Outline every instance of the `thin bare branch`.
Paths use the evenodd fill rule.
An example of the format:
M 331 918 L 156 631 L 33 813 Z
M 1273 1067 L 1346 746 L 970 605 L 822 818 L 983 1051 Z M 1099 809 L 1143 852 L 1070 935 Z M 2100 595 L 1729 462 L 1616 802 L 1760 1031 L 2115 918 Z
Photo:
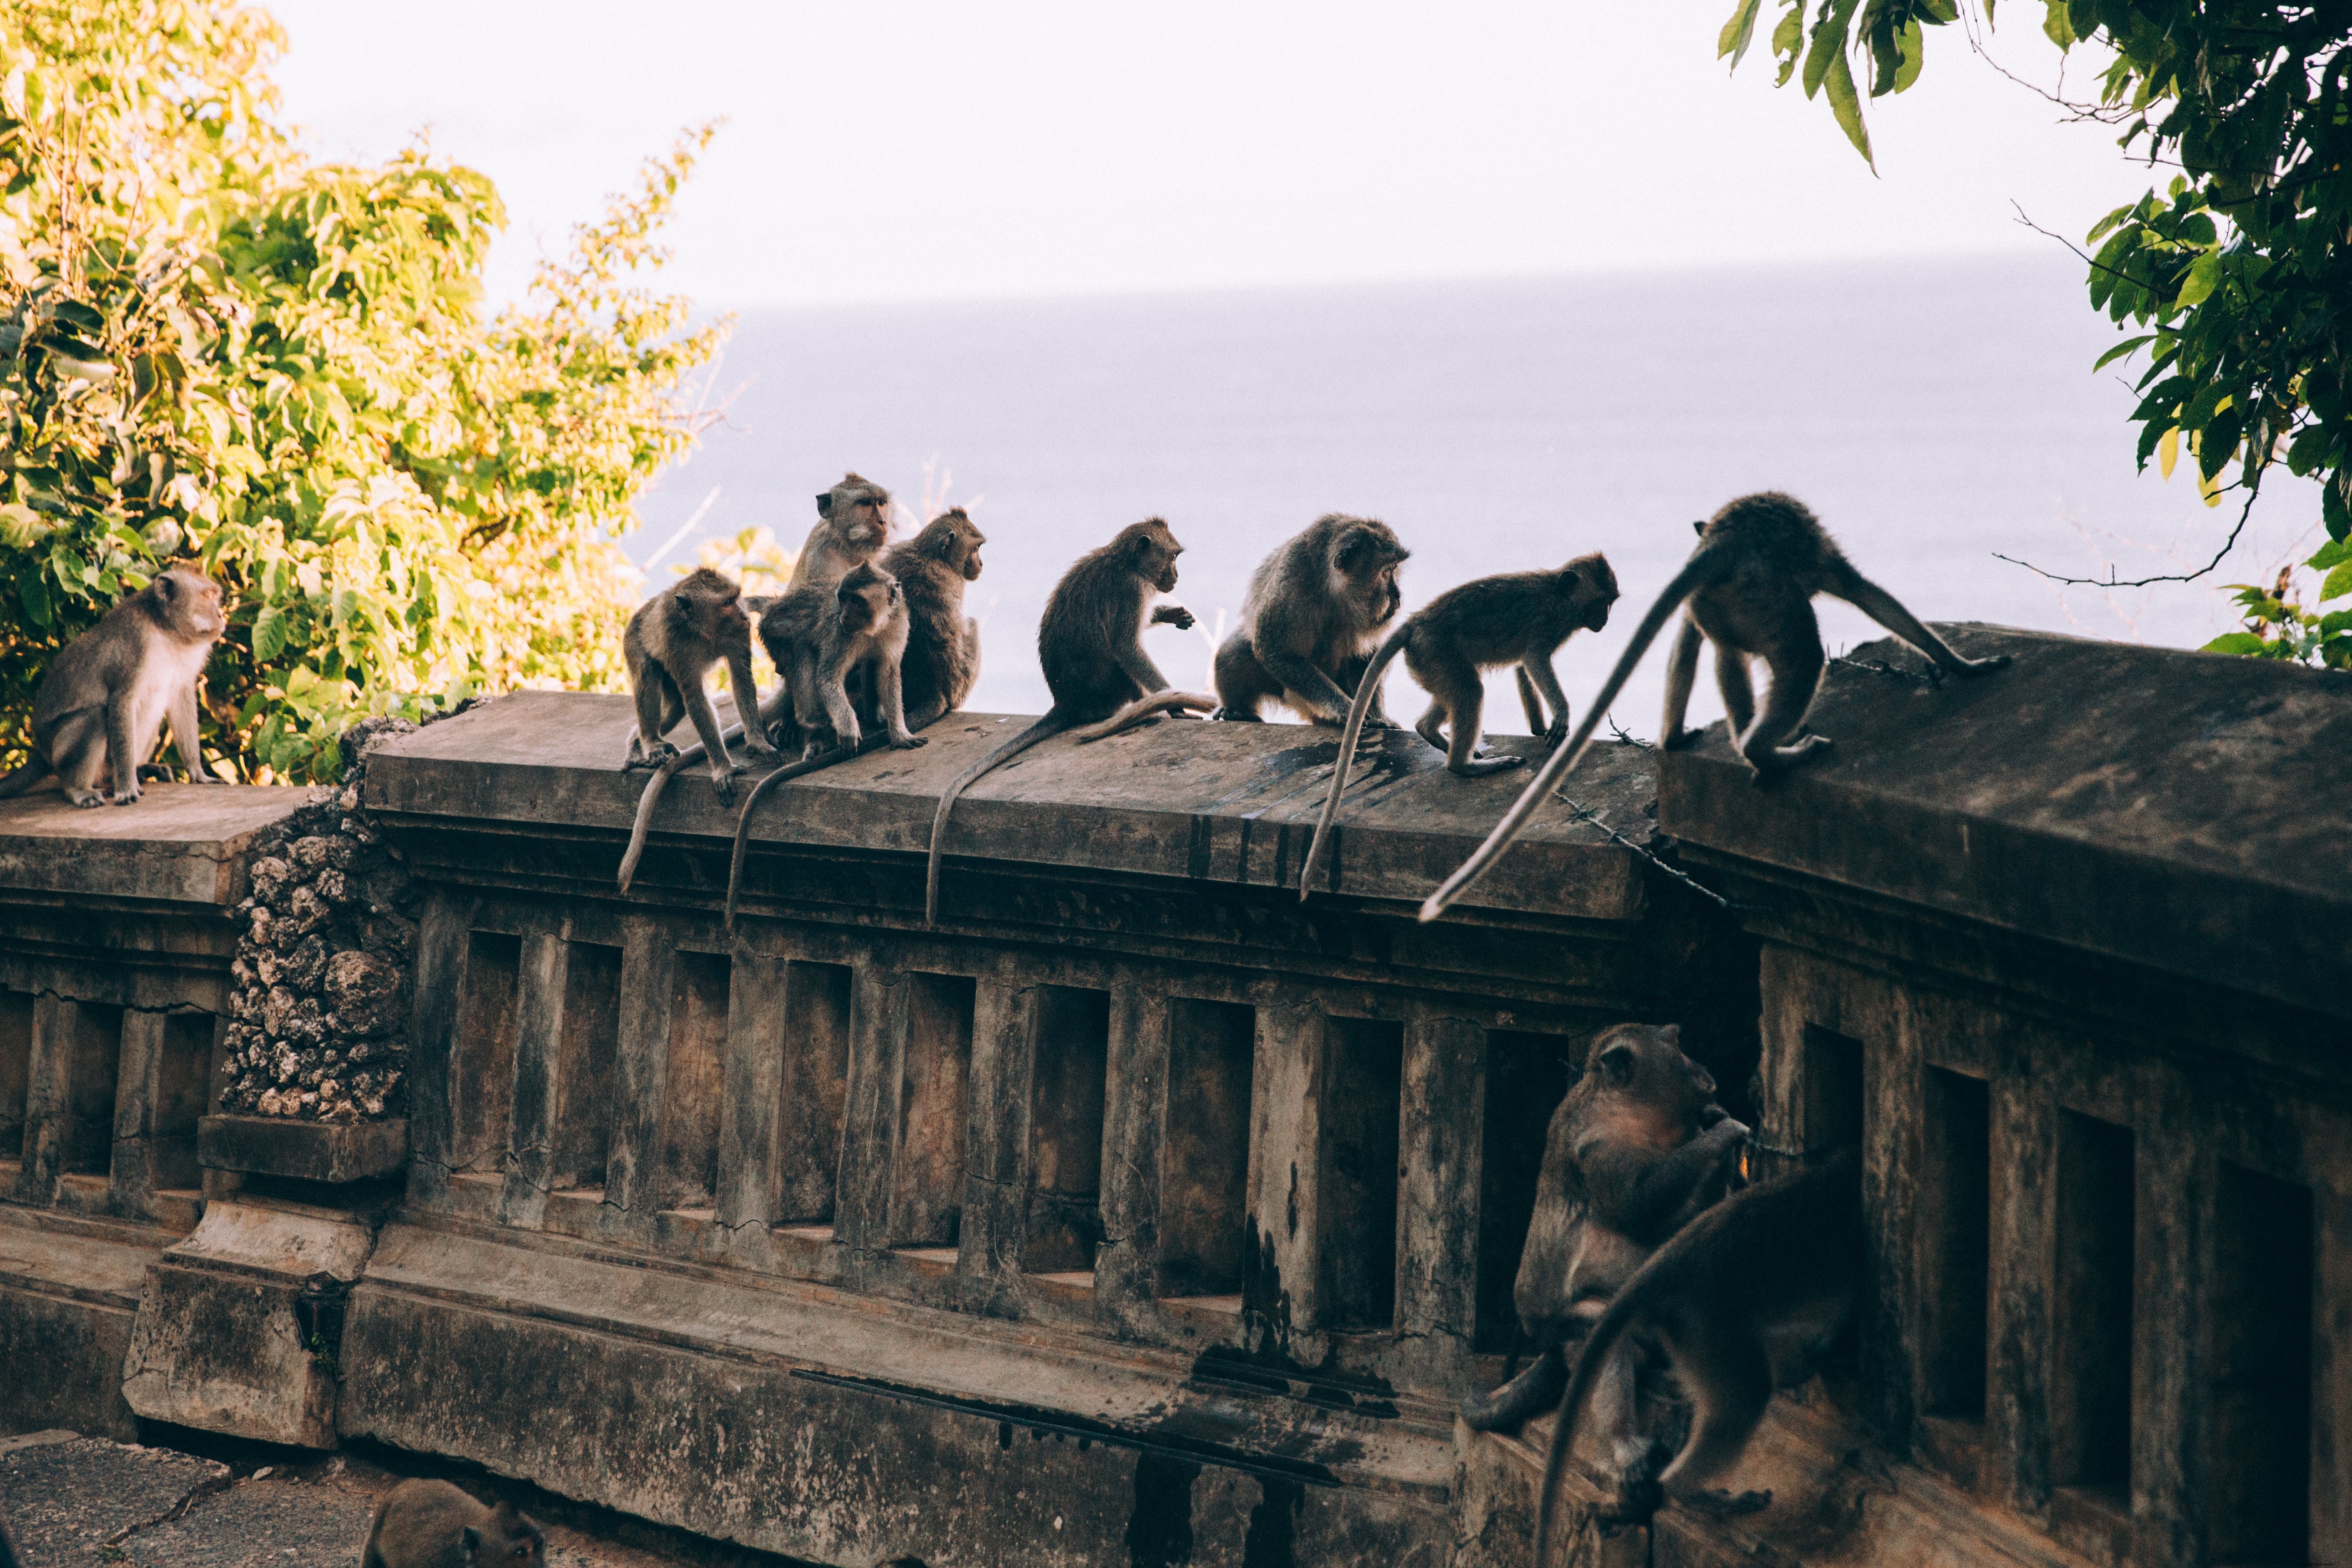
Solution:
M 2132 588 L 2161 583 L 2184 583 L 2197 580 L 2214 571 L 2235 545 L 2246 525 L 2259 488 L 2245 486 L 2245 500 L 2239 518 L 2227 540 L 2210 561 L 2195 571 L 2183 574 L 2160 574 L 2132 580 L 2116 579 L 2112 563 L 2107 579 L 2063 576 L 2022 561 L 1993 552 L 1994 557 L 2022 567 L 2061 585 L 2086 585 L 2105 588 Z

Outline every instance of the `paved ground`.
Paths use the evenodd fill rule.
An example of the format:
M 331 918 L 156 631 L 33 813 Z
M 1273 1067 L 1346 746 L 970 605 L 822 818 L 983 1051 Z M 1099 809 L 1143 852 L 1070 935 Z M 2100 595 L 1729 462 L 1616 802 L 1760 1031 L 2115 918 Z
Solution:
M 27 1568 L 80 1568 L 100 1563 L 134 1568 L 279 1568 L 289 1564 L 357 1564 L 376 1505 L 403 1476 L 363 1459 L 332 1455 L 278 1465 L 227 1464 L 168 1449 L 127 1446 L 63 1432 L 0 1438 L 0 1507 L 15 1530 Z M 687 1559 L 627 1546 L 545 1518 L 551 1568 L 672 1568 Z

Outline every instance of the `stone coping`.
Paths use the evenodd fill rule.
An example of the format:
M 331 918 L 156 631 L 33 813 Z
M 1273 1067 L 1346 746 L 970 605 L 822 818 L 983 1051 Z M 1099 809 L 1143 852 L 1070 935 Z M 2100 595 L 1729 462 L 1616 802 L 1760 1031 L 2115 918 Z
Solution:
M 199 1163 L 207 1168 L 273 1175 L 333 1184 L 356 1182 L 402 1170 L 407 1162 L 407 1122 L 402 1117 L 349 1123 L 328 1123 L 281 1117 L 242 1115 L 207 1115 L 198 1124 Z
M 51 789 L 0 803 L 0 889 L 169 902 L 230 905 L 245 897 L 243 857 L 258 831 L 314 803 L 322 793 L 310 788 L 159 783 L 144 785 L 141 800 L 129 806 L 75 807 Z
M 1914 675 L 1832 664 L 1811 711 L 1811 725 L 1836 749 L 1758 788 L 1717 727 L 1700 746 L 1668 756 L 1660 781 L 1663 828 L 1698 851 L 1774 868 L 2337 1016 L 2352 1014 L 2352 676 L 2236 658 L 1970 626 L 1948 629 L 1966 653 L 2010 652 L 2013 665 L 1984 679 L 1932 684 Z M 1891 640 L 1866 645 L 1849 657 L 1916 673 L 1926 662 Z
M 958 806 L 951 827 L 950 876 L 957 858 L 1294 889 L 1336 753 L 1336 731 L 1297 725 L 1165 721 L 1090 745 L 1051 740 L 975 784 Z M 372 750 L 366 783 L 368 805 L 416 824 L 435 819 L 593 831 L 610 837 L 615 867 L 646 775 L 621 768 L 634 717 L 625 697 L 524 691 Z M 1517 796 L 1527 771 L 1467 781 L 1444 773 L 1442 755 L 1408 731 L 1393 731 L 1364 748 L 1371 765 L 1344 800 L 1328 890 L 1360 898 L 1417 901 L 1467 856 Z M 959 712 L 931 726 L 919 751 L 879 752 L 779 786 L 762 802 L 752 837 L 761 846 L 919 856 L 927 846 L 938 795 L 957 774 L 1028 721 L 1021 717 Z M 1616 921 L 1638 920 L 1646 907 L 1640 858 L 1557 800 L 1468 902 L 1514 912 Z M 1646 749 L 1613 744 L 1598 747 L 1578 773 L 1575 795 L 1638 844 L 1651 837 L 1654 773 Z M 730 840 L 737 812 L 719 804 L 707 774 L 690 770 L 673 780 L 659 806 L 639 889 L 660 881 L 664 839 Z M 1537 755 L 1534 740 L 1496 736 L 1498 750 Z

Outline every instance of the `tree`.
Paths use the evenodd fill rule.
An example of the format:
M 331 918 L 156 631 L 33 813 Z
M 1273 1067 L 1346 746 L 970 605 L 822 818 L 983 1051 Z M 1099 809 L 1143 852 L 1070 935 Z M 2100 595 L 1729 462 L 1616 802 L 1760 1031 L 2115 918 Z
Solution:
M 278 127 L 268 70 L 284 39 L 266 13 L 234 0 L 18 0 L 0 18 L 0 603 L 21 610 L 0 650 L 0 755 L 22 760 L 32 699 L 51 655 L 174 556 L 192 555 L 225 584 L 232 627 L 208 669 L 205 751 L 232 777 L 297 782 L 336 775 L 335 735 L 363 713 L 420 715 L 476 692 L 538 683 L 607 689 L 623 684 L 618 637 L 639 585 L 617 542 L 647 481 L 689 446 L 699 422 L 678 397 L 682 378 L 714 353 L 729 322 L 684 331 L 688 304 L 635 281 L 665 258 L 653 238 L 712 128 L 688 135 L 599 220 L 575 228 L 569 257 L 541 264 L 525 307 L 483 312 L 480 266 L 504 213 L 488 179 L 415 148 L 373 169 L 310 163 Z
M 2111 349 L 2097 363 L 2143 353 L 2137 461 L 2158 458 L 2168 473 L 2183 445 L 2210 500 L 2232 461 L 2247 510 L 2273 463 L 2319 480 L 2328 544 L 2307 563 L 2324 574 L 2315 604 L 2352 595 L 2352 368 L 2347 368 L 2352 299 L 2352 7 L 2258 0 L 2043 0 L 2043 30 L 2063 50 L 2086 42 L 2111 53 L 2095 101 L 2066 104 L 2077 115 L 2121 128 L 2120 145 L 2177 173 L 2163 188 L 2106 216 L 2086 237 L 2090 301 L 2116 322 L 2148 329 Z M 1865 63 L 1873 99 L 1905 90 L 1919 77 L 1927 29 L 1960 19 L 1959 0 L 1779 0 L 1783 11 L 1769 38 L 1783 86 L 1800 72 L 1807 97 L 1822 93 L 1858 153 L 1872 156 L 1853 64 Z M 2274 588 L 2237 585 L 2249 629 L 2217 639 L 2210 647 L 2352 668 L 2352 612 L 2304 609 L 2284 580 Z M 1763 0 L 1739 0 L 1718 41 L 1735 69 L 1753 40 Z M 2245 524 L 2242 510 L 2237 529 L 2199 577 L 2217 566 Z M 1988 27 L 1995 0 L 1982 0 Z

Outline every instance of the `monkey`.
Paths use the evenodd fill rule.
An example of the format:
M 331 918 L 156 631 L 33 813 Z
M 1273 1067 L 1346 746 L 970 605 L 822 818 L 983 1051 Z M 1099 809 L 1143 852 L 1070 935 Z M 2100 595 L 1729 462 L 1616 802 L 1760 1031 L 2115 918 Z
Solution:
M 881 569 L 898 580 L 905 597 L 908 632 L 899 668 L 907 729 L 919 731 L 946 713 L 962 707 L 980 671 L 981 647 L 978 624 L 961 614 L 966 584 L 977 580 L 982 571 L 981 547 L 986 539 L 960 507 L 935 517 L 910 542 L 892 547 L 882 558 Z
M 1863 1283 L 1865 1238 L 1856 1149 L 1849 1145 L 1811 1168 L 1750 1186 L 1700 1214 L 1654 1252 L 1619 1291 L 1584 1343 L 1554 1429 L 1539 1492 L 1535 1542 L 1542 1563 L 1559 1483 L 1583 1411 L 1600 1392 L 1622 1338 L 1637 1330 L 1656 1347 L 1695 1409 L 1689 1438 L 1654 1482 L 1637 1485 L 1644 1507 L 1661 1496 L 1717 1518 L 1746 1513 L 1769 1505 L 1769 1491 L 1730 1492 L 1712 1484 L 1738 1459 L 1777 1387 L 1793 1386 L 1811 1376 L 1854 1317 Z
M 1538 1346 L 1538 1361 L 1501 1389 L 1464 1401 L 1462 1415 L 1475 1430 L 1513 1427 L 1555 1404 L 1569 1381 L 1563 1344 L 1588 1330 L 1653 1249 L 1738 1184 L 1749 1130 L 1716 1104 L 1713 1076 L 1679 1048 L 1679 1027 L 1626 1024 L 1605 1029 L 1591 1042 L 1586 1068 L 1551 1118 L 1530 1226 L 1513 1294 L 1520 1324 Z M 1600 1391 L 1622 1464 L 1644 1451 L 1633 1431 L 1634 1356 L 1626 1354 Z
M 873 559 L 887 544 L 891 500 L 887 490 L 852 471 L 829 490 L 815 496 L 820 521 L 813 527 L 796 561 L 787 589 L 830 586 L 850 570 Z
M 1701 542 L 1649 610 L 1574 735 L 1555 752 L 1480 847 L 1422 905 L 1419 919 L 1433 921 L 1486 871 L 1518 834 L 1548 793 L 1582 755 L 1598 723 L 1676 606 L 1688 600 L 1689 611 L 1670 659 L 1659 746 L 1673 750 L 1694 738 L 1683 727 L 1701 640 L 1716 643 L 1717 679 L 1737 746 L 1756 777 L 1793 766 L 1832 742 L 1825 736 L 1800 731 L 1827 660 L 1811 600 L 1824 592 L 1853 604 L 1955 676 L 1977 677 L 2007 665 L 2009 655 L 1965 658 L 1849 563 L 1807 506 L 1788 494 L 1766 491 L 1738 498 L 1704 522 L 1695 523 Z M 1762 658 L 1771 674 L 1761 712 L 1756 711 L 1748 663 Z
M 757 702 L 751 661 L 751 623 L 741 605 L 740 586 L 712 568 L 698 567 L 636 608 L 626 626 L 623 644 L 638 719 L 624 767 L 659 766 L 678 755 L 662 737 L 684 715 L 691 718 L 721 802 L 733 803 L 732 773 L 740 770 L 729 754 L 703 681 L 711 666 L 725 661 L 738 712 L 750 710 Z M 751 725 L 740 736 L 747 749 L 762 755 L 775 755 L 764 734 Z
M 55 774 L 67 799 L 77 807 L 98 806 L 101 779 L 110 781 L 112 805 L 127 807 L 141 799 L 141 765 L 155 750 L 162 727 L 168 720 L 173 747 L 194 784 L 224 784 L 206 770 L 199 742 L 197 685 L 211 652 L 227 626 L 218 585 L 192 565 L 173 565 L 109 609 L 100 621 L 58 653 L 37 690 L 33 711 L 33 755 L 0 782 L 0 799 L 15 797 Z
M 762 714 L 784 738 L 801 737 L 803 761 L 831 749 L 857 747 L 863 728 L 846 692 L 845 683 L 853 670 L 866 670 L 874 681 L 876 714 L 894 747 L 916 750 L 928 742 L 910 733 L 904 718 L 900 663 L 910 633 L 905 598 L 898 582 L 868 562 L 852 569 L 833 584 L 793 589 L 761 616 L 759 635 L 782 679 L 773 702 Z
M 1479 578 L 1447 591 L 1396 626 L 1385 637 L 1360 676 L 1340 742 L 1335 773 L 1300 875 L 1300 900 L 1308 898 L 1330 840 L 1331 827 L 1351 768 L 1362 726 L 1378 696 L 1382 670 L 1402 651 L 1411 675 L 1433 698 L 1414 729 L 1430 745 L 1447 753 L 1447 771 L 1463 777 L 1483 776 L 1519 766 L 1519 757 L 1486 757 L 1481 745 L 1482 670 L 1514 664 L 1523 683 L 1532 680 L 1551 706 L 1550 722 L 1538 730 L 1556 747 L 1568 731 L 1568 708 L 1551 664 L 1556 649 L 1578 629 L 1601 630 L 1619 592 L 1605 557 L 1597 552 L 1574 559 L 1557 570 Z M 1532 721 L 1541 717 L 1526 693 Z
M 1050 595 L 1039 627 L 1039 657 L 1052 701 L 1048 711 L 958 776 L 940 797 L 930 838 L 926 887 L 926 923 L 937 924 L 940 870 L 950 815 L 959 796 L 981 777 L 1037 743 L 1067 731 L 1085 740 L 1104 738 L 1171 708 L 1211 709 L 1216 700 L 1204 695 L 1176 692 L 1141 647 L 1139 636 L 1146 624 L 1191 628 L 1194 617 L 1180 605 L 1161 604 L 1146 617 L 1145 606 L 1156 593 L 1172 593 L 1178 580 L 1176 560 L 1183 549 L 1162 519 L 1153 517 L 1124 528 L 1111 542 L 1081 557 L 1067 570 Z
M 541 1568 L 547 1559 L 543 1527 L 503 1500 L 493 1509 L 446 1480 L 412 1478 L 394 1487 L 378 1508 L 362 1554 L 362 1568 Z
M 1378 521 L 1334 513 L 1322 517 L 1265 558 L 1253 574 L 1237 627 L 1217 650 L 1213 667 L 1221 705 L 1213 719 L 1256 721 L 1266 700 L 1280 701 L 1314 724 L 1342 725 L 1381 628 L 1393 618 L 1401 605 L 1396 570 L 1410 555 L 1389 527 Z M 1376 729 L 1390 726 L 1383 706 L 1376 694 L 1369 720 Z

